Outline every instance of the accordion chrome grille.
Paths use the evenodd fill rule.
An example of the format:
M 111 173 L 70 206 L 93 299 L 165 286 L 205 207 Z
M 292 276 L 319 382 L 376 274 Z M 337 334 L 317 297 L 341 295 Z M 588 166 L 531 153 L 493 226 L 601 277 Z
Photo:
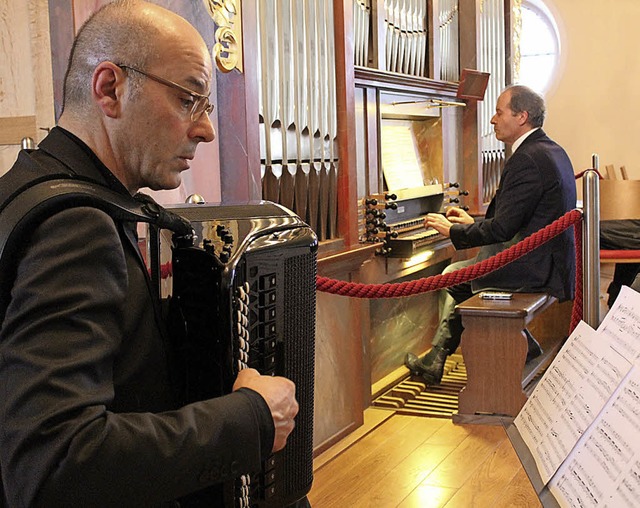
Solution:
M 287 494 L 300 491 L 302 487 L 311 485 L 313 477 L 312 471 L 314 382 L 315 334 L 315 309 L 316 295 L 315 288 L 316 266 L 315 253 L 290 258 L 285 261 L 285 272 L 287 279 L 285 286 L 285 301 L 287 302 L 283 332 L 286 351 L 285 356 L 285 371 L 296 385 L 296 395 L 301 409 L 296 421 L 296 427 L 289 439 L 289 444 L 284 450 L 285 477 L 283 487 Z M 286 457 L 287 450 L 308 450 L 308 456 Z

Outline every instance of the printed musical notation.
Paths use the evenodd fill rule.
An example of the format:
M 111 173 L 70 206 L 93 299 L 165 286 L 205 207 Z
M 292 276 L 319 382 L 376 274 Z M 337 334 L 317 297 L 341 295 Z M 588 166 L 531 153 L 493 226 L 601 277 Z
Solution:
M 549 487 L 561 506 L 566 507 L 637 507 L 639 478 L 640 442 L 637 438 L 640 430 L 640 369 L 634 367 L 596 420 L 550 482 Z
M 598 332 L 612 339 L 612 347 L 625 357 L 633 361 L 637 360 L 640 355 L 640 308 L 637 302 L 638 293 L 630 289 L 625 287 L 604 319 L 598 328 Z
M 578 325 L 540 381 L 527 402 L 513 423 L 532 455 L 540 477 L 561 507 L 637 507 L 640 496 L 640 419 L 640 294 L 624 286 L 618 299 L 596 331 L 583 322 Z
M 541 477 L 545 484 L 549 481 L 610 398 L 632 365 L 611 347 L 610 341 L 603 338 L 586 323 L 580 322 L 546 372 L 514 422 L 526 444 L 532 452 Z

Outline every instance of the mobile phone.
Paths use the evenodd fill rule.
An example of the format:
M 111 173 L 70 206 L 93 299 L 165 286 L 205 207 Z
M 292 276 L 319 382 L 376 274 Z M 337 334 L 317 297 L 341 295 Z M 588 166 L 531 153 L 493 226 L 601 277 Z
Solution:
M 508 292 L 496 291 L 484 291 L 479 293 L 480 298 L 490 300 L 509 300 L 513 298 L 513 293 Z

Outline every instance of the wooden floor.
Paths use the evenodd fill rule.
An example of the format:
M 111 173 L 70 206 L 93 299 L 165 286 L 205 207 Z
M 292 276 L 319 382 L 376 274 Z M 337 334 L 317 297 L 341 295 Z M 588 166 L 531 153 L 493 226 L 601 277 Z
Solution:
M 475 425 L 454 425 L 450 419 L 400 415 L 390 410 L 371 408 L 365 411 L 365 425 L 316 458 L 314 462 L 314 481 L 309 497 L 312 508 L 397 507 L 407 508 L 420 507 L 462 507 L 466 508 L 477 507 L 541 507 L 540 503 L 503 428 L 499 426 Z

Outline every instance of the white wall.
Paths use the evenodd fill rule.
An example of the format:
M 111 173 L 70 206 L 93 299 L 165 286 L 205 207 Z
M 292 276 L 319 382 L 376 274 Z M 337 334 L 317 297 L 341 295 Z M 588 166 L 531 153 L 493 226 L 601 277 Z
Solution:
M 563 45 L 563 70 L 557 82 L 546 95 L 548 114 L 545 126 L 547 133 L 567 150 L 577 172 L 591 166 L 591 153 L 599 153 L 601 170 L 607 164 L 614 164 L 617 170 L 624 164 L 632 179 L 640 179 L 640 58 L 637 53 L 640 49 L 640 0 L 543 0 L 557 18 Z

